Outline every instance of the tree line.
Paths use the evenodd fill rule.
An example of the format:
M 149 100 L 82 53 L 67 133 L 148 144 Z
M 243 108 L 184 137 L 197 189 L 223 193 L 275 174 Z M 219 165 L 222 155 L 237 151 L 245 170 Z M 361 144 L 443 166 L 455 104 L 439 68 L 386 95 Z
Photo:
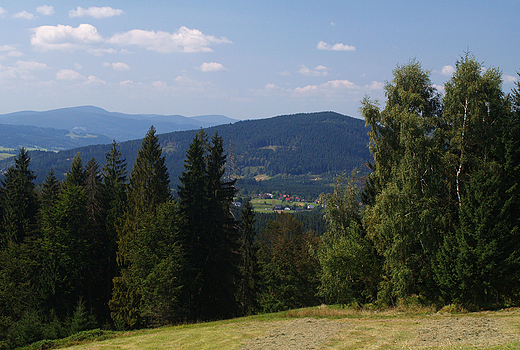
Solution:
M 365 96 L 360 109 L 370 129 L 370 150 L 374 158 L 371 172 L 360 194 L 355 177 L 338 183 L 335 193 L 326 196 L 328 229 L 323 238 L 324 244 L 322 259 L 321 292 L 329 303 L 376 302 L 392 305 L 398 301 L 413 298 L 420 302 L 439 304 L 459 304 L 471 309 L 518 303 L 520 288 L 520 199 L 519 195 L 520 167 L 520 83 L 508 94 L 503 94 L 501 72 L 495 68 L 485 68 L 469 53 L 458 61 L 453 76 L 445 85 L 442 97 L 430 81 L 429 75 L 416 60 L 395 68 L 393 80 L 385 85 L 386 104 L 382 109 L 378 103 Z
M 131 172 L 127 176 L 127 164 L 114 141 L 102 167 L 93 158 L 85 164 L 77 153 L 63 181 L 59 181 L 52 170 L 40 187 L 34 184 L 35 175 L 30 169 L 30 154 L 22 147 L 0 184 L 0 349 L 12 349 L 43 339 L 55 339 L 88 329 L 99 328 L 120 330 L 179 323 L 213 320 L 278 309 L 308 305 L 317 301 L 313 291 L 316 284 L 317 259 L 309 255 L 307 240 L 319 240 L 316 235 L 290 216 L 270 222 L 260 242 L 256 233 L 254 212 L 249 202 L 241 212 L 232 213 L 231 203 L 236 193 L 235 180 L 226 180 L 224 175 L 226 159 L 222 137 L 216 133 L 210 138 L 202 129 L 195 135 L 188 149 L 175 199 L 159 141 L 153 126 L 143 140 Z M 279 289 L 292 283 L 285 268 L 300 279 L 300 286 L 293 285 L 294 292 Z M 286 301 L 277 297 L 282 292 Z M 280 278 L 288 279 L 282 285 Z

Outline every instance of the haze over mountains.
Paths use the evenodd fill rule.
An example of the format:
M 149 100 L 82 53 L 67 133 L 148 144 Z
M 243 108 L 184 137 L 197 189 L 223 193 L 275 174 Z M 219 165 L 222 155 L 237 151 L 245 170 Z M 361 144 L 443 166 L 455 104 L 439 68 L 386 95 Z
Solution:
M 141 138 L 145 135 L 150 126 L 154 125 L 159 134 L 178 131 L 210 127 L 216 125 L 233 123 L 238 121 L 221 115 L 208 115 L 189 117 L 178 115 L 132 114 L 109 112 L 101 108 L 92 106 L 80 106 L 39 112 L 35 111 L 23 111 L 0 115 L 0 124 L 31 126 L 35 127 L 61 129 L 67 130 L 77 135 L 89 135 L 93 144 L 106 143 L 107 137 L 109 141 L 113 139 L 119 142 Z M 4 126 L 0 125 L 0 133 Z M 100 135 L 105 136 L 95 140 Z

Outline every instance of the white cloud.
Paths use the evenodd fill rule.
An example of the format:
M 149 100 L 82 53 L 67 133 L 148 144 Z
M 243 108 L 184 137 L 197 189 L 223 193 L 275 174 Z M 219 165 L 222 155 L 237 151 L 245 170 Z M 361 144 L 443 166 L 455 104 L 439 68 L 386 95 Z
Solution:
M 197 69 L 203 72 L 213 72 L 217 71 L 228 70 L 222 64 L 214 62 L 209 62 L 211 63 L 204 63 L 200 65 Z
M 159 81 L 155 81 L 151 84 L 155 87 L 158 88 L 167 88 L 167 84 L 165 82 Z
M 21 57 L 25 55 L 21 52 L 16 50 L 17 51 L 12 51 L 8 52 L 8 54 L 7 55 L 11 57 Z
M 121 86 L 133 86 L 134 84 L 134 82 L 130 80 L 124 80 L 126 81 L 122 81 L 118 84 Z
M 329 81 L 323 84 L 317 85 L 310 85 L 303 87 L 299 87 L 293 90 L 294 93 L 298 95 L 305 95 L 321 93 L 322 94 L 330 94 L 347 90 L 360 90 L 360 87 L 353 83 L 347 80 L 332 80 L 334 81 Z
M 79 63 L 75 63 L 74 65 L 76 70 L 80 70 L 83 69 L 83 66 L 80 64 Z
M 107 40 L 109 43 L 121 45 L 134 45 L 145 48 L 149 50 L 166 53 L 173 52 L 209 52 L 214 51 L 208 46 L 219 44 L 231 43 L 231 41 L 224 37 L 219 38 L 209 35 L 203 34 L 200 30 L 192 29 L 182 26 L 179 30 L 174 33 L 170 33 L 161 31 L 148 31 L 136 29 L 121 33 L 117 33 Z
M 46 67 L 48 66 L 44 63 L 35 62 L 29 61 L 17 61 L 14 65 L 18 67 L 21 70 L 27 70 L 25 71 L 32 70 L 40 70 L 48 68 Z
M 322 41 L 320 41 L 317 46 L 318 51 L 319 50 L 344 51 L 354 51 L 357 49 L 353 46 L 347 45 L 340 43 L 339 43 L 332 45 Z
M 13 51 L 17 49 L 13 46 L 9 45 L 0 45 L 0 51 Z
M 264 90 L 269 91 L 278 91 L 283 90 L 283 89 L 275 84 L 266 84 L 266 85 L 264 89 Z
M 373 81 L 372 80 L 371 84 L 365 86 L 367 89 L 372 90 L 383 90 L 385 84 L 383 82 Z
M 70 18 L 78 17 L 89 16 L 93 17 L 97 19 L 105 18 L 109 17 L 118 16 L 124 13 L 121 9 L 114 9 L 110 7 L 90 7 L 87 9 L 78 6 L 76 10 L 70 10 L 68 14 Z
M 445 89 L 444 90 L 444 85 L 432 84 L 432 88 L 433 86 L 438 92 L 443 93 Z
M 287 77 L 292 75 L 291 74 L 291 73 L 287 71 L 282 71 L 284 72 L 278 72 L 279 75 Z
M 103 38 L 98 32 L 96 28 L 90 24 L 81 24 L 76 28 L 67 25 L 47 26 L 41 26 L 33 29 L 33 33 L 31 37 L 31 44 L 36 48 L 43 51 L 50 50 L 62 50 L 66 51 L 81 50 L 85 50 L 90 53 L 97 56 L 101 56 L 107 53 L 117 53 L 118 51 L 113 48 L 102 47 L 106 44 L 114 44 L 123 46 L 130 45 L 134 45 L 153 51 L 166 53 L 177 52 L 209 52 L 213 51 L 209 46 L 218 44 L 231 43 L 227 38 L 223 37 L 218 38 L 210 35 L 205 35 L 199 30 L 182 27 L 174 33 L 149 31 L 141 30 L 137 29 L 122 33 L 118 33 L 107 39 Z M 121 49 L 121 53 L 128 53 L 127 49 Z
M 301 65 L 299 71 L 298 69 L 298 73 L 309 76 L 327 76 L 330 69 L 324 66 L 320 65 L 312 69 L 309 68 L 304 65 Z
M 42 50 L 69 50 L 90 48 L 91 45 L 102 43 L 103 39 L 95 27 L 89 24 L 81 24 L 76 28 L 64 25 L 50 26 L 41 26 L 33 29 L 34 32 L 31 38 L 31 44 L 36 47 Z
M 106 84 L 106 81 L 100 79 L 92 75 L 90 75 L 84 83 L 85 84 Z
M 95 56 L 104 56 L 104 54 L 114 54 L 118 52 L 118 51 L 112 48 L 99 48 L 97 49 L 88 49 L 87 52 L 94 55 Z
M 25 11 L 23 11 L 13 14 L 13 18 L 21 18 L 30 20 L 35 18 L 35 16 L 31 13 L 28 12 L 24 10 Z
M 130 66 L 128 64 L 120 62 L 110 63 L 107 62 L 103 63 L 103 66 L 107 67 L 111 66 L 115 71 L 123 71 L 130 70 Z
M 54 14 L 54 7 L 52 6 L 43 5 L 36 8 L 36 11 L 41 14 L 44 15 L 48 16 Z
M 58 72 L 56 78 L 59 80 L 71 80 L 86 79 L 81 74 L 73 70 L 67 69 L 63 69 Z
M 7 13 L 8 11 L 1 7 L 0 8 L 0 15 L 3 15 Z
M 517 81 L 518 79 L 518 77 L 508 75 L 504 75 L 503 78 L 505 83 L 512 83 Z
M 441 71 L 441 73 L 442 75 L 449 76 L 453 75 L 455 72 L 455 68 L 453 66 L 449 65 L 444 65 Z
M 8 45 L 0 45 L 0 52 L 7 52 L 7 56 L 12 57 L 19 57 L 24 56 L 24 54 L 16 49 L 14 46 Z

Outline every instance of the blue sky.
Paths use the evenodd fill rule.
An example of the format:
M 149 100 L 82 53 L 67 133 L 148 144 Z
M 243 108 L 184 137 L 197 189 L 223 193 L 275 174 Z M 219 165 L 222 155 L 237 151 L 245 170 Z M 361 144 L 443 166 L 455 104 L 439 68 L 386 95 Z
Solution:
M 28 110 L 43 110 L 84 105 L 93 105 L 115 112 L 195 115 L 222 114 L 235 119 L 254 119 L 286 114 L 329 110 L 359 118 L 359 102 L 365 94 L 384 102 L 383 85 L 389 81 L 396 66 L 415 58 L 431 73 L 431 80 L 440 89 L 450 77 L 457 60 L 469 49 L 484 66 L 501 68 L 504 80 L 503 91 L 509 92 L 520 68 L 519 24 L 520 1 L 333 1 L 195 1 L 38 1 L 21 0 L 0 2 L 0 113 Z

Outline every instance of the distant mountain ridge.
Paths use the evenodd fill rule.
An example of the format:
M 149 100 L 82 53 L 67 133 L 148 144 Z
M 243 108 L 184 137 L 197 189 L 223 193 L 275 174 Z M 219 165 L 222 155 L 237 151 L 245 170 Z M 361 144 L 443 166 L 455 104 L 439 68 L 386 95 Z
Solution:
M 93 106 L 81 106 L 43 111 L 23 111 L 0 115 L 0 124 L 32 126 L 36 127 L 62 129 L 106 136 L 110 140 L 114 139 L 119 142 L 142 138 L 151 125 L 155 127 L 158 133 L 162 133 L 211 127 L 215 125 L 233 123 L 237 120 L 221 115 L 209 115 L 190 117 L 178 115 L 134 114 L 127 114 L 107 111 L 101 108 Z
M 17 152 L 19 148 L 24 147 L 30 150 L 40 150 L 57 151 L 81 147 L 94 144 L 103 144 L 110 143 L 112 140 L 106 136 L 81 132 L 79 131 L 73 132 L 63 129 L 48 128 L 33 126 L 0 124 L 0 147 L 5 151 Z
M 292 191 L 301 195 L 312 192 L 313 197 L 326 190 L 332 190 L 331 183 L 334 175 L 344 172 L 349 172 L 356 167 L 360 167 L 371 159 L 368 147 L 368 136 L 364 121 L 333 112 L 320 112 L 280 116 L 266 119 L 239 121 L 233 124 L 226 124 L 203 129 L 210 136 L 217 132 L 223 137 L 225 147 L 229 155 L 233 176 L 240 176 L 242 188 L 256 189 L 275 190 L 285 191 L 298 185 L 298 191 Z M 31 159 L 31 169 L 38 175 L 37 182 L 43 182 L 51 167 L 58 178 L 62 179 L 69 168 L 73 157 L 79 153 L 85 165 L 93 156 L 100 165 L 105 162 L 105 154 L 111 145 L 92 145 L 56 153 L 35 151 L 30 153 Z M 158 135 L 169 172 L 172 188 L 177 189 L 178 179 L 184 169 L 184 161 L 188 147 L 198 130 L 189 130 Z M 141 139 L 121 142 L 119 148 L 128 164 L 128 173 L 131 170 L 141 143 Z M 10 161 L 1 161 L 0 169 L 7 169 Z M 254 179 L 260 175 L 267 180 L 258 181 Z

